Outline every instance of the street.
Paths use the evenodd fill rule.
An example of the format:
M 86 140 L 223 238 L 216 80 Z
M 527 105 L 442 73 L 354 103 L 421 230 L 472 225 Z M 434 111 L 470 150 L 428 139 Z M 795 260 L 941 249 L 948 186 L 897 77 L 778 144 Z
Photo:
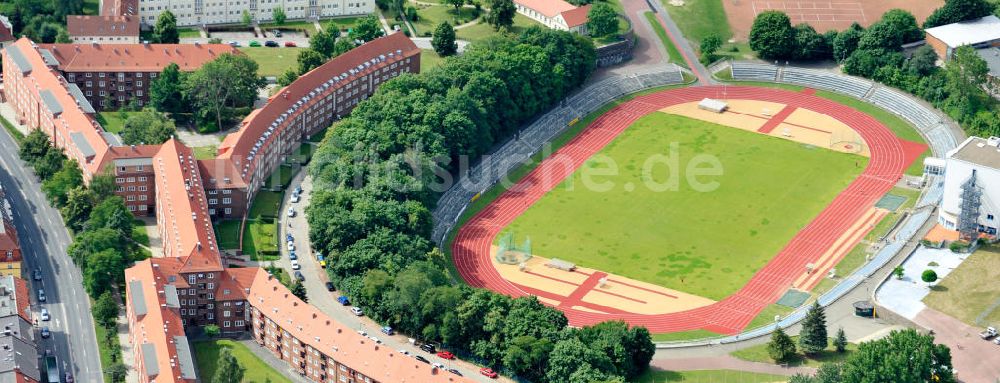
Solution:
M 77 381 L 86 382 L 102 382 L 103 378 L 89 298 L 81 283 L 82 279 L 80 271 L 72 262 L 67 254 L 71 239 L 57 210 L 50 206 L 41 190 L 37 179 L 18 157 L 17 145 L 5 129 L 0 136 L 0 145 L 7 149 L 0 150 L 0 184 L 5 188 L 7 197 L 10 202 L 24 260 L 24 278 L 29 282 L 32 310 L 36 316 L 41 307 L 48 308 L 53 320 L 46 322 L 39 322 L 39 326 L 48 326 L 52 334 L 50 339 L 42 339 L 37 335 L 39 356 L 47 350 L 52 350 L 58 358 L 62 373 L 67 366 Z M 37 301 L 37 291 L 41 287 L 45 292 L 48 301 L 40 305 Z M 36 267 L 42 271 L 42 281 L 33 281 L 30 273 Z
M 305 207 L 309 204 L 312 189 L 311 178 L 306 176 L 307 171 L 300 171 L 290 183 L 279 210 L 279 236 L 282 240 L 281 247 L 282 257 L 274 264 L 284 269 L 294 278 L 292 269 L 288 257 L 288 251 L 284 241 L 286 234 L 291 233 L 294 238 L 298 260 L 301 266 L 300 271 L 305 278 L 304 283 L 310 303 L 326 314 L 349 327 L 365 331 L 370 336 L 375 336 L 383 343 L 395 350 L 405 350 L 415 355 L 420 355 L 435 363 L 442 363 L 447 368 L 454 368 L 460 371 L 464 377 L 483 382 L 496 382 L 498 379 L 489 379 L 479 373 L 480 367 L 468 362 L 456 359 L 449 361 L 420 350 L 409 342 L 407 337 L 399 334 L 392 336 L 385 335 L 380 330 L 382 326 L 365 316 L 356 316 L 350 310 L 350 306 L 341 306 L 335 299 L 340 295 L 340 291 L 328 292 L 325 287 L 325 283 L 328 279 L 325 270 L 320 267 L 311 250 L 308 235 L 308 225 L 304 212 Z M 303 193 L 298 203 L 290 203 L 291 191 L 301 185 Z M 295 216 L 290 218 L 286 214 L 289 205 L 296 210 Z M 513 382 L 502 376 L 498 381 Z

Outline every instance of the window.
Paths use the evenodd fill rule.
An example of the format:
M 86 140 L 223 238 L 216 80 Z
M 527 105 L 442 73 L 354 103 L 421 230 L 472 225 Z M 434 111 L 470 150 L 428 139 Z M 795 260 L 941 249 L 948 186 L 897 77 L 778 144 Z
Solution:
M 207 305 L 207 309 L 214 309 L 214 304 L 210 303 L 208 304 Z
M 135 182 L 135 178 L 133 177 L 128 177 L 126 180 L 126 182 L 131 183 Z
M 229 321 L 224 321 L 224 327 L 231 327 L 231 322 Z
M 135 195 L 128 195 L 127 197 L 127 201 L 134 201 L 136 200 Z
M 214 293 L 210 292 L 208 293 L 207 294 L 207 299 L 212 300 L 214 299 Z
M 207 289 L 214 289 L 214 283 L 207 283 Z
M 139 186 L 138 187 L 138 191 L 143 191 L 143 192 L 147 191 L 147 186 L 143 185 Z
M 209 205 L 213 205 L 217 204 L 217 199 L 209 199 L 208 202 Z
M 207 319 L 209 320 L 213 320 L 214 318 L 214 313 L 209 312 L 208 314 L 207 312 Z
M 136 92 L 136 96 L 141 96 L 139 97 L 143 96 L 143 91 L 141 90 L 137 90 Z M 142 102 L 140 101 L 139 101 L 140 103 Z
M 231 293 L 230 289 L 224 289 L 223 292 L 224 295 L 227 295 Z M 224 306 L 230 306 L 230 302 L 226 302 L 225 301 Z
M 148 197 L 147 195 L 140 195 L 139 198 L 140 201 L 146 201 Z
M 181 309 L 180 311 L 181 315 L 187 315 L 187 310 L 185 309 Z
M 99 87 L 105 87 L 105 81 L 101 80 L 100 82 L 99 80 Z
M 230 198 L 223 198 L 223 204 L 230 204 L 232 203 L 232 199 Z
M 232 214 L 232 209 L 230 208 L 225 208 L 224 211 L 226 215 L 228 215 Z
M 89 73 L 89 72 L 85 74 L 86 79 L 87 78 L 91 78 L 92 77 L 92 73 Z M 88 85 L 89 87 L 89 83 L 88 81 Z
M 245 324 L 245 322 L 241 320 L 238 320 L 234 322 L 237 327 L 243 327 Z
M 137 72 L 135 76 L 137 78 L 142 78 L 143 76 L 143 72 Z
M 148 206 L 146 205 L 139 205 L 139 209 L 140 211 L 144 211 L 148 210 Z M 144 201 L 146 200 L 146 196 L 145 195 L 141 195 L 139 199 L 142 201 Z
M 208 279 L 214 279 L 214 273 L 207 273 L 207 275 L 206 275 Z M 210 283 L 209 288 L 212 288 Z
M 195 284 L 196 282 L 196 276 L 194 275 L 189 275 L 188 279 L 190 284 Z M 191 289 L 192 293 L 192 296 L 194 293 L 194 289 Z
M 227 310 L 226 309 L 223 313 L 223 316 L 229 318 L 227 317 L 231 317 L 231 311 Z
M 196 295 L 196 290 L 192 288 L 188 290 L 189 295 Z M 189 279 L 189 283 L 195 283 L 194 276 L 191 276 Z
M 136 206 L 132 205 L 129 205 L 128 207 L 130 211 L 136 211 Z
M 93 85 L 92 81 L 86 81 L 85 86 L 88 87 L 92 87 Z
M 125 182 L 125 178 L 123 177 L 118 177 L 120 178 L 116 178 L 116 183 L 123 183 Z
M 136 81 L 136 85 L 137 87 L 141 87 L 143 85 L 142 81 Z
M 147 181 L 147 177 L 143 176 L 139 177 L 138 176 L 138 181 L 141 182 L 145 182 Z M 142 166 L 141 165 L 137 167 L 137 170 L 142 170 Z
M 127 189 L 129 191 L 135 191 L 136 189 L 136 187 L 134 186 L 128 186 Z

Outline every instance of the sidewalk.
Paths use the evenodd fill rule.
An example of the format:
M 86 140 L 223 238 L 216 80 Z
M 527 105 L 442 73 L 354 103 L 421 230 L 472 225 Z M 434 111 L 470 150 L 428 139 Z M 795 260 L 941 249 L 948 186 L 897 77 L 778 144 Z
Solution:
M 253 354 L 265 363 L 270 366 L 290 380 L 299 383 L 312 383 L 303 377 L 296 371 L 291 368 L 291 365 L 277 358 L 269 351 L 257 343 L 253 340 L 237 340 L 250 349 Z M 211 377 L 199 376 L 201 382 L 207 382 L 211 380 Z
M 806 374 L 811 375 L 816 372 L 816 368 L 804 367 L 784 367 L 772 364 L 746 361 L 727 355 L 728 356 L 706 357 L 699 357 L 679 359 L 655 359 L 651 362 L 650 366 L 654 368 L 671 371 L 714 370 L 731 370 L 769 374 L 791 376 L 797 374 Z
M 28 128 L 25 126 L 17 123 L 16 114 L 12 108 L 9 103 L 3 102 L 5 103 L 0 103 L 0 115 L 5 119 L 20 132 L 25 135 L 29 134 Z

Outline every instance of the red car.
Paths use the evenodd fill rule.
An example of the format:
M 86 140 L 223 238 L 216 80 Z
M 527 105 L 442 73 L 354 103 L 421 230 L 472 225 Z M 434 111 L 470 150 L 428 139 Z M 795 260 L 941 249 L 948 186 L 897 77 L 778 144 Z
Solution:
M 490 368 L 485 368 L 485 367 L 480 370 L 481 374 L 490 378 L 496 379 L 499 375 Z
M 295 47 L 297 46 L 295 42 L 290 41 L 286 41 L 284 44 L 285 47 Z
M 441 358 L 449 360 L 451 360 L 455 359 L 455 355 L 450 352 L 446 351 L 441 351 L 436 354 L 436 355 Z

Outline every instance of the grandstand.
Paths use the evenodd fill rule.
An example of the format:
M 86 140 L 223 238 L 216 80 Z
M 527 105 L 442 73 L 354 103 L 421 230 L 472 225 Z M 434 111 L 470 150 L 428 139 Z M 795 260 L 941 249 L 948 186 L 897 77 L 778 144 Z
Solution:
M 790 67 L 785 67 L 779 80 L 782 82 L 804 85 L 846 94 L 859 98 L 865 98 L 872 87 L 873 83 L 869 81 L 847 76 L 844 76 L 825 71 Z
M 743 80 L 756 80 L 772 82 L 777 80 L 778 71 L 778 67 L 768 64 L 762 64 L 750 62 L 741 62 L 737 61 L 732 63 L 731 69 L 733 78 Z

